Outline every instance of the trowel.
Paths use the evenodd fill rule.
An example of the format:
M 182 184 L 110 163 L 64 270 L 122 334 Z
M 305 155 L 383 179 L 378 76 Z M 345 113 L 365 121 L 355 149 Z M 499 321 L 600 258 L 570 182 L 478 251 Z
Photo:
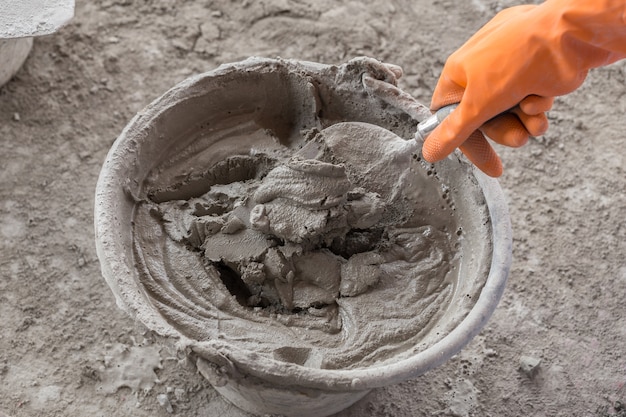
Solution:
M 395 107 L 403 110 L 415 120 L 418 121 L 417 130 L 415 134 L 415 139 L 418 143 L 425 140 L 430 133 L 458 106 L 458 103 L 448 105 L 441 108 L 434 113 L 431 113 L 427 106 L 422 104 L 409 94 L 398 88 L 395 84 L 395 79 L 391 82 L 380 80 L 369 74 L 363 74 L 362 81 L 367 92 L 378 97 L 384 101 Z M 398 66 L 383 64 L 397 78 L 401 77 L 402 71 Z
M 436 127 L 440 125 L 443 120 L 458 106 L 458 102 L 454 104 L 448 105 L 441 108 L 429 117 L 418 123 L 417 128 L 415 135 L 415 139 L 419 139 L 424 141 L 428 136 Z

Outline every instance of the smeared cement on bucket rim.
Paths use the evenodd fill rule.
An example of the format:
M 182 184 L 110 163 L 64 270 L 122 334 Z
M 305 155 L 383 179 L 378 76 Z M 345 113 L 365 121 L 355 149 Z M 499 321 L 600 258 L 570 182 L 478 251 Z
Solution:
M 74 15 L 74 0 L 3 0 L 0 4 L 0 38 L 18 38 L 40 36 L 51 34 L 57 31 L 71 20 Z
M 345 370 L 314 369 L 265 357 L 246 351 L 240 351 L 217 340 L 201 342 L 188 339 L 173 328 L 153 309 L 145 307 L 145 295 L 135 281 L 132 260 L 124 259 L 125 247 L 132 239 L 131 233 L 122 233 L 131 217 L 134 204 L 129 188 L 137 187 L 146 173 L 137 171 L 133 164 L 142 140 L 154 127 L 150 124 L 159 116 L 154 112 L 170 110 L 178 102 L 191 98 L 186 89 L 206 77 L 219 77 L 234 71 L 251 71 L 268 66 L 282 66 L 319 71 L 330 66 L 309 62 L 252 58 L 238 63 L 223 65 L 213 71 L 187 79 L 156 100 L 131 121 L 111 148 L 104 165 L 96 188 L 95 212 L 96 247 L 103 274 L 115 295 L 118 306 L 161 336 L 172 339 L 178 346 L 220 366 L 230 375 L 247 374 L 267 382 L 290 388 L 296 386 L 336 394 L 342 398 L 340 407 L 330 410 L 329 414 L 335 413 L 357 401 L 374 388 L 395 384 L 418 376 L 440 365 L 457 353 L 482 329 L 495 309 L 504 289 L 511 262 L 512 237 L 507 205 L 498 182 L 475 169 L 471 172 L 483 194 L 492 228 L 492 253 L 489 273 L 478 299 L 470 311 L 455 329 L 433 345 L 406 359 L 382 366 Z M 378 60 L 365 61 L 372 71 L 381 72 Z M 467 164 L 455 156 L 451 156 L 442 164 Z

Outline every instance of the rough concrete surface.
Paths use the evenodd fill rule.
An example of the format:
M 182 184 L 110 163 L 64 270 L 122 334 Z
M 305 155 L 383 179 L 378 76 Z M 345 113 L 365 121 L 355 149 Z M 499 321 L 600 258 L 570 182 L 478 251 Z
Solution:
M 393 1 L 267 0 L 253 1 L 97 0 L 78 4 L 73 22 L 57 34 L 36 39 L 31 54 L 17 76 L 0 90 L 0 416 L 246 416 L 221 399 L 185 358 L 152 343 L 154 338 L 119 310 L 101 275 L 95 253 L 92 218 L 94 185 L 107 150 L 132 116 L 159 95 L 187 76 L 253 55 L 341 63 L 363 54 L 404 67 L 401 87 L 426 104 L 446 57 L 501 8 L 519 3 L 512 1 Z M 514 233 L 514 261 L 506 293 L 487 327 L 455 359 L 417 379 L 375 391 L 338 416 L 623 416 L 626 399 L 626 260 L 626 194 L 624 116 L 626 112 L 626 61 L 592 71 L 584 85 L 571 95 L 558 99 L 550 113 L 551 129 L 519 150 L 500 149 L 506 166 L 501 182 L 509 201 Z M 519 369 L 523 356 L 541 360 L 531 374 Z

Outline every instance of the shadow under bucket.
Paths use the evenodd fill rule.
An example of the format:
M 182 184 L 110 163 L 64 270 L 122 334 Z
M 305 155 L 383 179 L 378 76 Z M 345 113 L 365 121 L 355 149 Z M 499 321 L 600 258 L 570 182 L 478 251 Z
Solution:
M 202 375 L 227 399 L 248 413 L 293 416 L 328 416 L 348 407 L 374 388 L 406 381 L 440 365 L 462 349 L 487 322 L 502 295 L 511 262 L 511 232 L 505 200 L 497 181 L 485 176 L 454 155 L 433 166 L 420 159 L 419 144 L 412 140 L 417 122 L 411 97 L 403 94 L 379 95 L 382 90 L 395 92 L 399 68 L 361 57 L 338 67 L 299 61 L 250 58 L 185 80 L 148 106 L 128 124 L 109 152 L 98 180 L 95 205 L 96 244 L 103 275 L 122 309 L 167 341 L 188 352 Z M 385 84 L 373 90 L 364 78 Z

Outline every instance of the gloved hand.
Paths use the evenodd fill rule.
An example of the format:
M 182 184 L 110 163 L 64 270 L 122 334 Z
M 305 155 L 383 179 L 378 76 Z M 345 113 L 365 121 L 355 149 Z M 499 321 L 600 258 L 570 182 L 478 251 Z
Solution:
M 459 106 L 432 132 L 424 143 L 422 152 L 426 161 L 433 162 L 443 159 L 457 147 L 479 168 L 489 175 L 496 177 L 502 174 L 502 162 L 484 135 L 502 145 L 517 147 L 526 143 L 529 137 L 543 134 L 549 127 L 545 112 L 551 108 L 555 96 L 567 94 L 580 86 L 591 68 L 609 64 L 626 56 L 626 2 L 622 0 L 548 0 L 540 5 L 523 5 L 506 9 L 497 15 L 448 58 L 433 95 L 430 110 L 436 110 L 446 105 L 459 102 Z

